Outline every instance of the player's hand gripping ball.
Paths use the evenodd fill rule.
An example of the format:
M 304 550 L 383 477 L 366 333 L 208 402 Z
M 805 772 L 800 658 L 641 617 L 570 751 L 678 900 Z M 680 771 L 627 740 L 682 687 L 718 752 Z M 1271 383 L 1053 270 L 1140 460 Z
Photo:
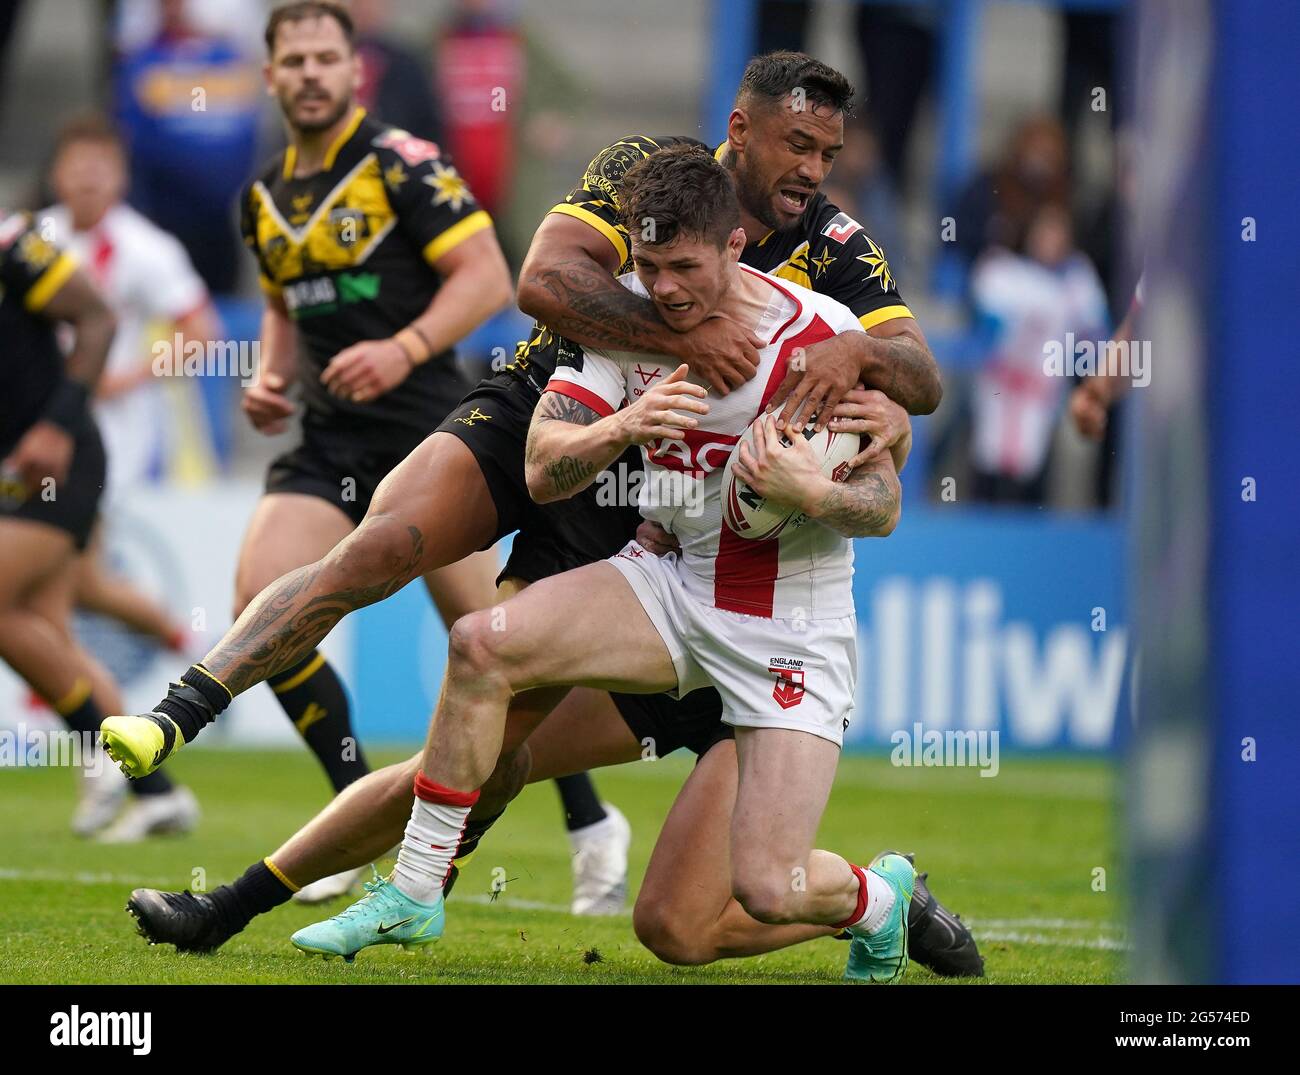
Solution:
M 765 415 L 756 419 L 745 431 L 727 461 L 723 474 L 723 517 L 727 526 L 740 536 L 752 540 L 771 540 L 804 524 L 808 500 L 824 480 L 838 482 L 847 479 L 860 448 L 859 435 L 816 429 L 811 423 L 793 437 L 776 429 L 775 416 Z

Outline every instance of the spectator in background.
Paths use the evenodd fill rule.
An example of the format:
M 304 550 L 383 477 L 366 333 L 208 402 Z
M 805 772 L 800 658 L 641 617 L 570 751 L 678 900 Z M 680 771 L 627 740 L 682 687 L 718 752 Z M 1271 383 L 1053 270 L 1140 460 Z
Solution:
M 1093 263 L 1075 249 L 1070 216 L 1063 203 L 1047 203 L 1032 211 L 1012 249 L 995 247 L 978 259 L 971 276 L 972 299 L 980 328 L 990 339 L 989 359 L 976 375 L 972 398 L 972 461 L 975 471 L 975 498 L 984 501 L 1042 504 L 1050 445 L 1069 382 L 1067 377 L 1047 371 L 1048 344 L 1057 344 L 1068 353 L 1067 334 L 1096 343 L 1104 339 L 1108 329 L 1107 300 Z
M 971 262 L 990 246 L 1015 247 L 1028 233 L 1030 224 L 1047 206 L 1062 208 L 1071 206 L 1071 187 L 1067 143 L 1062 125 L 1053 117 L 1040 116 L 1027 119 L 1015 128 L 1000 163 L 976 176 L 961 197 L 956 216 L 956 247 Z
M 235 44 L 244 55 L 254 58 L 261 57 L 262 35 L 268 8 L 272 3 L 279 4 L 284 0 L 186 0 L 185 11 L 189 23 L 199 33 L 220 38 Z M 113 40 L 117 53 L 133 52 L 151 43 L 158 36 L 164 16 L 162 0 L 100 0 L 101 5 L 113 12 Z
M 158 34 L 148 43 L 120 57 L 115 77 L 117 114 L 130 151 L 132 202 L 155 223 L 178 238 L 211 292 L 222 294 L 234 291 L 240 270 L 241 247 L 234 224 L 233 205 L 244 180 L 254 167 L 262 92 L 257 69 L 240 48 L 226 38 L 198 31 L 189 18 L 185 0 L 161 0 Z
M 371 114 L 420 138 L 435 142 L 443 141 L 443 131 L 433 91 L 434 82 L 415 50 L 405 47 L 387 34 L 391 6 L 388 0 L 351 0 L 349 7 L 356 33 L 355 43 L 362 67 L 362 83 L 355 98 Z
M 868 3 L 855 3 L 854 26 L 866 84 L 864 107 L 875 129 L 885 175 L 895 191 L 905 189 L 907 151 L 919 107 L 931 81 L 937 52 L 936 26 L 939 15 L 933 6 L 916 3 Z M 781 49 L 805 51 L 812 8 L 808 0 L 759 0 L 755 52 L 759 54 Z
M 525 43 L 512 17 L 506 14 L 499 0 L 460 0 L 436 43 L 437 84 L 445 121 L 445 141 L 462 174 L 484 208 L 495 218 L 502 216 L 513 185 L 515 166 L 515 118 L 522 101 L 526 72 Z

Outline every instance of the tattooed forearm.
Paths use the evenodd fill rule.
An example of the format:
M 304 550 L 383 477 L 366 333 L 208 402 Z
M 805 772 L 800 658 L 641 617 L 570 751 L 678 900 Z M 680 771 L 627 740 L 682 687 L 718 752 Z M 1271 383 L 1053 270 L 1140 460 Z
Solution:
M 579 458 L 566 455 L 544 465 L 543 469 L 555 490 L 560 493 L 566 493 L 576 488 L 598 470 L 595 464 Z
M 549 296 L 545 311 L 539 311 L 539 319 L 555 332 L 579 343 L 625 350 L 650 351 L 661 350 L 670 333 L 651 301 L 632 294 L 611 275 L 593 261 L 576 259 L 535 271 L 528 276 L 528 282 Z
M 902 334 L 888 338 L 866 336 L 867 358 L 862 370 L 862 379 L 866 387 L 878 389 L 913 415 L 933 413 L 942 397 L 942 388 L 935 360 L 923 340 L 913 335 Z
M 863 468 L 851 476 L 847 482 L 837 483 L 825 495 L 811 514 L 825 525 L 848 537 L 886 536 L 891 533 L 897 521 L 901 506 L 901 487 L 890 463 L 884 468 Z
M 589 426 L 599 420 L 600 415 L 593 409 L 575 399 L 557 392 L 548 392 L 543 394 L 534 413 L 533 422 L 556 420 L 583 426 Z
M 535 501 L 542 503 L 571 496 L 591 483 L 595 475 L 616 459 L 627 445 L 618 441 L 614 431 L 616 424 L 604 419 L 592 408 L 560 392 L 544 392 L 532 417 L 525 450 L 525 476 L 529 491 Z
M 304 660 L 346 614 L 384 599 L 429 568 L 424 564 L 424 538 L 417 528 L 406 525 L 404 537 L 393 537 L 390 524 L 377 521 L 364 525 L 322 560 L 286 574 L 261 592 L 202 663 L 236 695 Z

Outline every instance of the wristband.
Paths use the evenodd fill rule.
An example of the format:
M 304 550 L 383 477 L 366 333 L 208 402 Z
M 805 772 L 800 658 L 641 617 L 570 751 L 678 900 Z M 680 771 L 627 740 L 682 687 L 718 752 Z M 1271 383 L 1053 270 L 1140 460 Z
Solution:
M 422 363 L 430 357 L 431 349 L 422 333 L 415 326 L 408 326 L 394 335 L 393 339 L 405 353 L 413 367 Z
M 79 382 L 65 378 L 61 382 L 53 394 L 45 410 L 43 417 L 74 437 L 84 429 L 88 411 L 89 393 L 87 387 Z

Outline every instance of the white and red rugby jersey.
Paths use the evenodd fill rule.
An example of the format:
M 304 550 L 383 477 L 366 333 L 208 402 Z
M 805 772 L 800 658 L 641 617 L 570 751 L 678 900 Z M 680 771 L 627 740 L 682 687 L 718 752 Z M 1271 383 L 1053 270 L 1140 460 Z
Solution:
M 710 412 L 680 441 L 658 440 L 642 447 L 646 473 L 639 494 L 640 513 L 676 535 L 682 549 L 677 570 L 688 595 L 720 609 L 772 618 L 837 618 L 852 615 L 852 541 L 814 520 L 765 542 L 741 538 L 722 522 L 722 478 L 725 462 L 749 424 L 762 412 L 786 374 L 791 358 L 799 349 L 840 333 L 862 331 L 859 321 L 847 307 L 821 294 L 742 265 L 740 269 L 771 284 L 771 301 L 753 330 L 764 341 L 756 377 L 724 397 L 709 396 Z M 634 400 L 681 365 L 677 358 L 585 348 L 571 359 L 561 358 L 546 388 L 573 398 L 605 416 Z M 619 281 L 639 296 L 649 294 L 633 272 Z

